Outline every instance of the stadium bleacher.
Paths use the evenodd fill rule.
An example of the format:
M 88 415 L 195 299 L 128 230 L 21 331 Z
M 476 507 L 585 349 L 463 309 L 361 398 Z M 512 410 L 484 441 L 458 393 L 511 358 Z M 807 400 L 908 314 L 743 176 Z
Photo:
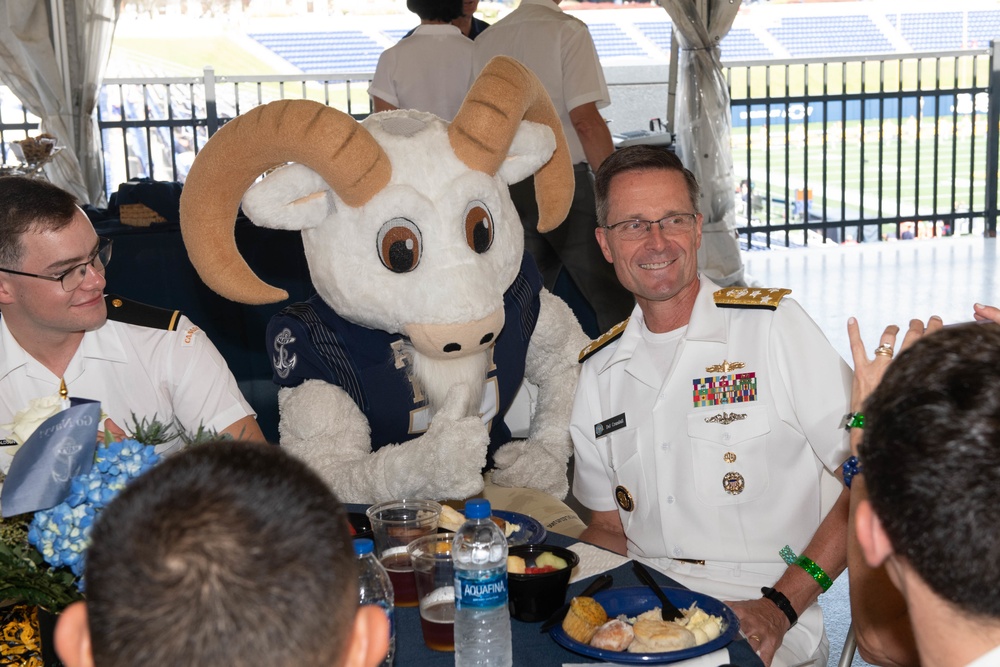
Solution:
M 839 3 L 843 10 L 785 16 L 773 12 L 766 20 L 741 14 L 721 44 L 723 62 L 727 61 L 951 50 L 983 47 L 1000 35 L 1000 9 L 970 9 L 927 12 L 895 11 L 881 4 Z M 360 29 L 317 32 L 251 33 L 250 37 L 304 72 L 373 71 L 382 51 L 403 37 L 409 29 L 392 27 L 372 32 Z M 617 63 L 664 62 L 668 59 L 673 26 L 665 11 L 653 21 L 647 12 L 631 20 L 628 13 L 591 12 L 584 12 L 601 61 L 607 65 Z
M 340 30 L 326 32 L 277 33 L 256 33 L 248 35 L 253 39 L 304 72 L 311 73 L 338 71 L 373 71 L 384 47 L 360 30 Z
M 811 57 L 815 56 L 890 53 L 896 50 L 869 15 L 826 16 L 821 19 L 812 17 L 791 17 L 781 19 L 778 25 L 769 27 L 768 31 L 785 49 L 791 57 Z
M 1000 37 L 1000 9 L 990 10 L 968 11 L 967 36 L 966 42 L 959 48 L 982 47 L 988 46 L 991 40 Z
M 905 13 L 887 17 L 907 42 L 917 51 L 930 50 L 952 50 L 962 48 L 962 34 L 963 12 L 941 12 L 933 14 Z

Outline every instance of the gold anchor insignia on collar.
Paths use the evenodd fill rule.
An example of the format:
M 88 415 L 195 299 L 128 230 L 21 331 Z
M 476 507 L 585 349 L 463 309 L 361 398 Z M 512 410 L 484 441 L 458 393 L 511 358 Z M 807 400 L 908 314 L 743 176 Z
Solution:
M 615 488 L 615 498 L 617 503 L 624 511 L 629 512 L 633 511 L 635 506 L 634 498 L 627 488 L 621 485 L 620 485 Z
M 720 364 L 705 367 L 707 373 L 728 373 L 733 370 L 745 368 L 746 364 L 738 361 L 730 362 L 725 360 Z
M 703 420 L 707 423 L 716 423 L 724 425 L 727 425 L 736 421 L 741 421 L 747 417 L 747 413 L 732 413 L 722 412 L 721 414 L 717 414 Z

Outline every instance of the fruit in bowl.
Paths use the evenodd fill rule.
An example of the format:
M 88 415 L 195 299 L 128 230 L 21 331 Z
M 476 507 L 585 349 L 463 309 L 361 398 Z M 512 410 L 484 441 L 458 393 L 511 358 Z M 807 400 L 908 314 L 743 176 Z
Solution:
M 545 551 L 535 558 L 532 565 L 528 565 L 526 559 L 520 556 L 514 555 L 508 555 L 507 568 L 508 574 L 543 574 L 563 569 L 569 566 L 567 561 L 550 551 Z
M 571 550 L 553 545 L 538 544 L 514 546 L 509 549 L 508 564 L 508 590 L 511 615 L 518 620 L 529 622 L 543 621 L 564 603 L 573 568 L 579 564 L 579 556 Z

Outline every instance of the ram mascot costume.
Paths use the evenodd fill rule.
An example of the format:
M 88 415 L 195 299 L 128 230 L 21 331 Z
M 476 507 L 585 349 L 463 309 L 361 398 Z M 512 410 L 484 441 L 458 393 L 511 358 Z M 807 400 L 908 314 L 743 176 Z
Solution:
M 567 430 L 577 372 L 576 354 L 588 341 L 567 304 L 543 289 L 537 268 L 524 250 L 522 228 L 507 187 L 535 173 L 542 232 L 556 227 L 567 214 L 573 191 L 573 172 L 560 121 L 544 89 L 533 74 L 515 60 L 499 57 L 490 62 L 475 82 L 452 124 L 425 112 L 401 110 L 370 115 L 362 122 L 325 105 L 303 100 L 272 102 L 231 120 L 206 144 L 191 168 L 181 199 L 181 227 L 191 260 L 207 285 L 226 298 L 253 305 L 285 300 L 288 294 L 259 280 L 235 246 L 234 223 L 240 203 L 255 225 L 300 231 L 316 297 L 284 309 L 269 323 L 268 344 L 279 392 L 280 445 L 310 464 L 345 502 L 370 502 L 407 497 L 465 499 L 483 490 L 483 471 L 492 470 L 495 485 L 539 489 L 562 500 L 568 491 L 567 466 L 573 447 Z M 539 389 L 527 440 L 513 440 L 503 418 L 524 378 Z

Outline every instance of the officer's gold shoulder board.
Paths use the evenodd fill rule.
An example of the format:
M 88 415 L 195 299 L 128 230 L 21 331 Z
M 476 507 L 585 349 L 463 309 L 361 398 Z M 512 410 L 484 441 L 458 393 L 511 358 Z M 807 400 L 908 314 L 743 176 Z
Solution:
M 607 345 L 621 337 L 629 321 L 629 317 L 614 326 L 591 343 L 580 352 L 578 362 L 582 363 L 588 358 Z
M 715 306 L 723 308 L 759 308 L 775 310 L 783 297 L 787 296 L 793 290 L 784 288 L 728 287 L 716 291 L 713 295 Z
M 175 331 L 182 313 L 178 310 L 172 310 L 160 308 L 114 295 L 107 295 L 105 299 L 107 307 L 108 319 L 128 324 L 171 331 Z

